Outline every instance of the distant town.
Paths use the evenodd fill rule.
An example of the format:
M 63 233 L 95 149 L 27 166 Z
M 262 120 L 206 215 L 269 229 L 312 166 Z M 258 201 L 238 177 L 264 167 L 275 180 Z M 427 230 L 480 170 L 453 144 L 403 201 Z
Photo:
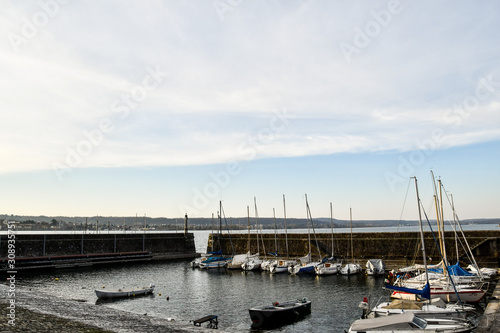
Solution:
M 7 230 L 8 221 L 16 221 L 16 230 L 36 231 L 47 230 L 97 230 L 101 231 L 124 230 L 183 230 L 185 217 L 173 218 L 154 218 L 142 216 L 123 217 L 105 216 L 81 217 L 47 216 L 25 216 L 0 214 L 0 230 Z M 188 218 L 188 230 L 216 230 L 220 228 L 224 230 L 247 230 L 249 224 L 251 229 L 275 229 L 285 229 L 285 220 L 282 218 L 262 218 L 233 217 L 221 218 Z M 419 221 L 400 220 L 353 220 L 352 228 L 365 227 L 417 226 Z M 287 218 L 286 225 L 288 229 L 308 228 L 307 219 Z M 500 218 L 495 219 L 469 219 L 460 221 L 461 225 L 478 224 L 500 224 Z M 312 226 L 319 229 L 324 228 L 331 228 L 331 218 L 318 218 L 313 220 Z M 350 228 L 350 221 L 333 219 L 333 228 Z M 435 220 L 430 222 L 435 225 Z

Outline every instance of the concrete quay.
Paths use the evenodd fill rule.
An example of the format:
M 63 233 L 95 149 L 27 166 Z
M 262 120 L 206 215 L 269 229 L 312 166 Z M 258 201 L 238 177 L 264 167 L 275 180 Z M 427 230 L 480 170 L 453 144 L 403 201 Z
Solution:
M 488 300 L 488 303 L 484 312 L 479 321 L 478 328 L 473 333 L 496 333 L 500 332 L 500 284 L 498 283 L 500 278 L 497 278 L 495 288 L 492 293 Z

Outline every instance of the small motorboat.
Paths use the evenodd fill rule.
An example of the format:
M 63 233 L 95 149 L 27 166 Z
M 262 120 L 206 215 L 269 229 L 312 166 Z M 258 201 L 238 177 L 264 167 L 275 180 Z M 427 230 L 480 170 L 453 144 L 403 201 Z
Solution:
M 348 263 L 340 269 L 340 274 L 343 275 L 352 275 L 357 274 L 362 272 L 362 267 L 357 263 Z
M 284 303 L 275 302 L 271 305 L 266 305 L 249 309 L 250 318 L 252 319 L 251 329 L 271 329 L 292 323 L 311 313 L 311 302 L 306 298 L 282 302 Z
M 319 264 L 315 267 L 316 274 L 319 275 L 332 275 L 337 274 L 340 270 L 342 266 L 341 263 L 337 262 L 332 262 L 326 261 Z
M 366 264 L 366 274 L 369 275 L 373 276 L 380 275 L 384 275 L 385 273 L 385 264 L 382 259 L 369 259 Z
M 383 317 L 379 317 L 371 319 L 359 319 L 353 322 L 348 332 L 350 333 L 389 332 L 393 333 L 426 332 L 455 333 L 462 332 L 471 332 L 475 327 L 468 321 L 461 319 L 426 318 L 417 317 L 414 313 L 404 313 Z
M 150 284 L 149 287 L 144 287 L 136 289 L 126 289 L 104 290 L 95 290 L 96 296 L 101 299 L 101 298 L 105 298 L 107 299 L 112 298 L 129 297 L 134 296 L 145 295 L 151 293 L 153 293 L 155 286 L 154 284 Z
M 468 313 L 474 311 L 476 307 L 469 305 L 465 305 L 446 303 L 440 298 L 433 298 L 429 301 L 420 301 L 395 299 L 390 302 L 381 302 L 370 310 L 366 315 L 367 318 L 371 318 L 398 314 L 411 312 L 422 318 L 465 318 Z M 367 305 L 367 300 L 366 298 L 360 303 L 359 307 L 363 309 L 365 301 Z

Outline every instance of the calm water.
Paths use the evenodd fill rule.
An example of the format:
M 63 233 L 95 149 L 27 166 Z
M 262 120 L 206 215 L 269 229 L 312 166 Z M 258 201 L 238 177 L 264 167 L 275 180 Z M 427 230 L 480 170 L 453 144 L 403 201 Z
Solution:
M 26 278 L 19 281 L 17 285 L 22 288 L 29 288 L 68 299 L 81 299 L 93 303 L 97 301 L 94 290 L 104 286 L 108 289 L 139 286 L 145 286 L 153 282 L 156 286 L 155 295 L 121 300 L 99 305 L 137 313 L 147 313 L 154 316 L 179 320 L 194 320 L 209 314 L 218 314 L 220 321 L 220 328 L 230 332 L 249 332 L 251 324 L 248 313 L 249 308 L 278 301 L 307 297 L 312 301 L 312 314 L 299 322 L 273 331 L 283 332 L 341 332 L 349 327 L 351 322 L 359 317 L 361 312 L 358 305 L 364 296 L 369 297 L 372 304 L 382 296 L 389 296 L 389 291 L 383 290 L 384 277 L 369 277 L 362 274 L 354 276 L 291 276 L 287 274 L 271 275 L 266 272 L 252 272 L 192 269 L 188 267 L 189 260 L 175 262 L 85 270 L 73 272 L 57 273 L 58 282 L 48 275 Z M 209 233 L 205 231 L 195 231 L 196 252 L 205 252 Z
M 93 290 L 104 287 L 115 288 L 146 285 L 151 282 L 156 284 L 155 295 L 106 303 L 100 305 L 127 311 L 180 320 L 193 320 L 209 314 L 219 314 L 220 327 L 228 331 L 241 332 L 249 332 L 251 324 L 247 310 L 254 306 L 297 298 L 308 297 L 312 302 L 312 314 L 296 324 L 283 327 L 274 331 L 287 332 L 341 332 L 349 327 L 351 322 L 360 316 L 358 305 L 364 296 L 370 296 L 373 302 L 381 295 L 387 295 L 388 291 L 382 290 L 383 278 L 376 278 L 360 275 L 347 277 L 338 275 L 321 277 L 305 276 L 291 276 L 285 273 L 273 276 L 266 272 L 251 272 L 216 270 L 201 270 L 189 268 L 187 260 L 177 262 L 72 272 L 57 275 L 59 281 L 52 280 L 50 276 L 41 276 L 24 279 L 18 282 L 19 287 L 37 289 L 49 294 L 71 299 L 82 299 L 94 303 L 98 301 Z

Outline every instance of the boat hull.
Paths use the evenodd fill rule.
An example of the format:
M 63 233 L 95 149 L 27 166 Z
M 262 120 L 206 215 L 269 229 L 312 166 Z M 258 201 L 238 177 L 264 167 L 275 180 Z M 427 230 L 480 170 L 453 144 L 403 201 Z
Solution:
M 341 266 L 340 264 L 332 263 L 324 263 L 326 264 L 321 264 L 317 266 L 316 266 L 315 270 L 317 275 L 331 275 L 338 274 L 338 273 L 340 270 Z
M 249 309 L 250 318 L 252 319 L 251 329 L 272 329 L 296 322 L 311 313 L 311 301 L 307 301 L 305 302 L 296 303 L 292 306 L 285 306 L 281 308 L 280 306 L 274 306 L 255 308 Z
M 144 295 L 151 293 L 153 293 L 155 287 L 151 287 L 149 288 L 133 290 L 111 290 L 107 291 L 103 290 L 95 290 L 96 296 L 99 298 L 104 298 L 108 299 L 113 298 L 118 298 L 135 296 Z
M 472 289 L 470 290 L 462 290 L 458 291 L 460 301 L 468 303 L 477 303 L 481 301 L 484 297 L 487 292 L 483 290 Z M 458 297 L 454 291 L 438 290 L 431 288 L 431 297 L 437 297 L 441 298 L 444 302 L 459 302 Z M 391 295 L 391 298 L 411 300 L 416 300 L 416 296 L 415 294 L 398 291 L 394 291 Z

